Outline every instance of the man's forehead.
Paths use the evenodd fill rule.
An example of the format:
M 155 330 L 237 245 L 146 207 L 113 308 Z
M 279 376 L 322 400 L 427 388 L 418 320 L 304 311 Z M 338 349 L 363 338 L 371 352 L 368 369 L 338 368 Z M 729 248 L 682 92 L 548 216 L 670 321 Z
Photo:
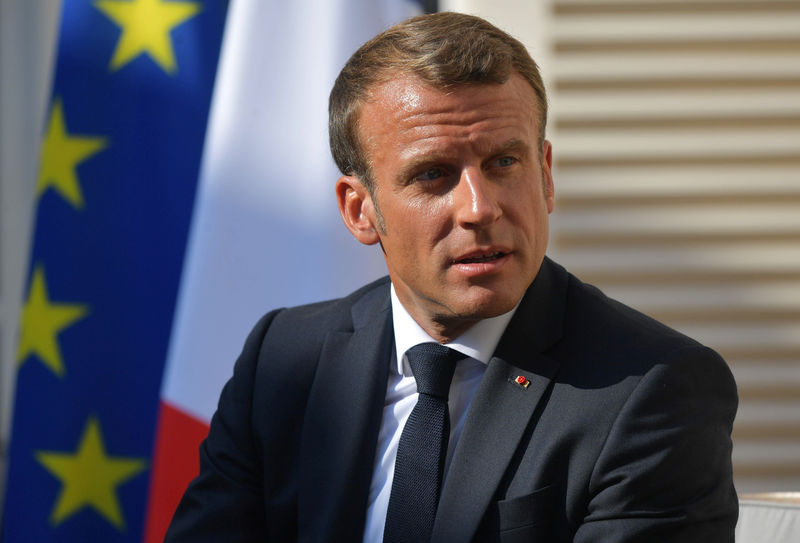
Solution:
M 425 83 L 418 77 L 411 74 L 398 73 L 393 77 L 383 79 L 372 85 L 367 93 L 365 104 L 377 103 L 385 105 L 389 103 L 400 106 L 402 110 L 411 111 L 422 106 L 423 94 L 428 93 L 445 93 L 445 91 Z
M 419 109 L 427 98 L 451 95 L 462 90 L 493 91 L 510 84 L 512 80 L 517 80 L 522 83 L 521 87 L 526 89 L 525 93 L 530 97 L 534 112 L 538 114 L 539 106 L 535 91 L 528 81 L 517 70 L 513 70 L 506 81 L 502 83 L 478 81 L 444 85 L 439 85 L 426 81 L 418 75 L 411 72 L 399 71 L 389 71 L 377 77 L 366 91 L 362 103 L 362 109 L 364 105 L 377 103 L 386 104 L 390 102 L 402 107 L 403 110 Z
M 500 107 L 511 108 L 516 116 L 527 118 L 537 126 L 539 119 L 539 107 L 535 93 L 528 83 L 517 71 L 505 82 L 500 84 L 491 82 L 465 83 L 442 88 L 425 82 L 416 75 L 402 74 L 374 85 L 371 89 L 358 111 L 359 131 L 364 131 L 364 114 L 371 117 L 394 118 L 398 124 L 409 128 L 418 123 L 424 123 L 432 117 L 443 119 L 445 123 L 456 114 L 461 122 L 484 120 Z M 371 134 L 361 133 L 364 144 Z M 388 129 L 393 126 L 383 124 Z

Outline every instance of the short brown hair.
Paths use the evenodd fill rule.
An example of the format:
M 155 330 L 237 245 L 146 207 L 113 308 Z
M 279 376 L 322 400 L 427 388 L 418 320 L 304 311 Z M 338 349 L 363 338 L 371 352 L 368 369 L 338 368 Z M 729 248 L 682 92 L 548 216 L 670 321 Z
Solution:
M 369 165 L 358 138 L 358 120 L 360 107 L 373 86 L 384 82 L 398 74 L 412 74 L 425 83 L 441 89 L 472 83 L 499 84 L 506 82 L 514 70 L 520 73 L 534 89 L 538 104 L 540 148 L 544 138 L 547 114 L 547 102 L 545 90 L 538 67 L 520 41 L 479 17 L 453 12 L 442 12 L 411 18 L 388 29 L 367 42 L 352 55 L 336 79 L 329 98 L 329 136 L 331 152 L 338 167 L 344 175 L 356 175 L 372 194 L 373 188 Z

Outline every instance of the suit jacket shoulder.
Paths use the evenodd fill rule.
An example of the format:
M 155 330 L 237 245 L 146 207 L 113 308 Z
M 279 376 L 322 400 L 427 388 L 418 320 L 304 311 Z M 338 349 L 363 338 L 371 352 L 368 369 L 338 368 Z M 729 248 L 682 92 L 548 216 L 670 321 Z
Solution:
M 530 401 L 531 417 L 495 489 L 496 510 L 490 509 L 476 533 L 475 541 L 492 541 L 490 534 L 509 530 L 524 539 L 524 531 L 551 541 L 732 541 L 738 505 L 732 479 L 730 434 L 737 403 L 735 383 L 726 364 L 715 352 L 684 335 L 608 297 L 594 287 L 585 284 L 548 259 L 526 295 L 497 350 L 499 361 L 510 368 L 502 379 L 511 380 L 516 371 L 528 378 L 537 391 Z M 490 415 L 499 394 L 512 394 L 498 383 L 485 397 L 480 389 L 472 405 Z M 521 512 L 545 507 L 551 507 L 547 522 Z M 471 428 L 465 428 L 461 438 L 472 441 Z
M 343 387 L 375 389 L 374 382 L 383 379 L 380 401 L 385 390 L 386 375 L 373 366 L 377 356 L 368 349 L 352 357 L 351 364 L 332 365 L 347 355 L 347 347 L 358 350 L 367 336 L 372 351 L 391 348 L 391 337 L 383 337 L 390 320 L 388 278 L 379 279 L 340 299 L 271 311 L 254 326 L 234 367 L 234 375 L 224 387 L 208 436 L 200 447 L 201 473 L 190 485 L 176 511 L 166 537 L 168 542 L 191 541 L 296 541 L 299 523 L 304 520 L 331 533 L 332 527 L 322 522 L 325 516 L 313 511 L 314 504 L 299 498 L 299 488 L 308 486 L 307 496 L 323 491 L 315 488 L 316 469 L 328 470 L 342 459 L 335 457 L 335 450 L 325 450 L 326 442 L 339 443 L 348 429 L 325 426 L 323 418 L 343 408 L 353 410 L 353 415 L 337 413 L 339 418 L 352 419 L 361 413 L 374 413 L 377 393 L 362 393 L 352 405 L 340 401 Z M 341 519 L 339 530 L 361 530 L 358 517 L 364 513 L 350 498 L 347 512 L 330 512 Z M 339 455 L 363 461 L 375 447 L 367 440 L 352 440 L 354 450 L 341 451 Z M 377 423 L 368 416 L 353 422 L 349 432 L 377 433 Z M 366 500 L 363 481 L 348 481 L 343 491 Z M 316 454 L 332 456 L 320 465 L 312 457 Z M 355 376 L 352 383 L 339 379 L 350 372 Z M 330 397 L 331 405 L 319 404 Z

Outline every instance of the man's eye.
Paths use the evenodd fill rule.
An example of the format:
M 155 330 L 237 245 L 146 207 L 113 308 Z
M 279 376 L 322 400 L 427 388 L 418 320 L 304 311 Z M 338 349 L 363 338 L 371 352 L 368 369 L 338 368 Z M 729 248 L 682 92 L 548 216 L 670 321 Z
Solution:
M 512 165 L 516 162 L 515 158 L 509 156 L 505 156 L 497 159 L 496 164 L 501 167 L 507 167 Z
M 415 180 L 422 181 L 432 181 L 441 178 L 445 173 L 439 168 L 431 168 L 415 176 Z

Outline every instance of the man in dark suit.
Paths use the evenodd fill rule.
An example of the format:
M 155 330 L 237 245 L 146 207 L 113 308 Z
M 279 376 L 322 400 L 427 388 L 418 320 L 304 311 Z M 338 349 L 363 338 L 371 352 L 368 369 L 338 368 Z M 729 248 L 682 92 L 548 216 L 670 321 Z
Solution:
M 467 541 L 686 542 L 732 541 L 738 504 L 732 481 L 730 432 L 737 404 L 735 384 L 725 363 L 710 349 L 603 295 L 544 256 L 554 195 L 551 144 L 545 139 L 546 97 L 536 65 L 520 43 L 478 17 L 443 13 L 411 19 L 380 34 L 352 56 L 334 84 L 330 106 L 331 149 L 343 174 L 335 188 L 344 223 L 358 241 L 382 247 L 390 276 L 339 300 L 270 312 L 252 330 L 201 449 L 201 473 L 185 493 L 167 536 L 167 541 L 381 541 Z M 415 353 L 419 343 L 450 346 L 452 382 L 442 395 L 427 392 Z M 418 430 L 434 415 L 414 416 L 428 400 L 446 407 L 443 434 Z M 426 432 L 442 446 L 432 474 L 420 481 L 418 463 L 430 462 Z

